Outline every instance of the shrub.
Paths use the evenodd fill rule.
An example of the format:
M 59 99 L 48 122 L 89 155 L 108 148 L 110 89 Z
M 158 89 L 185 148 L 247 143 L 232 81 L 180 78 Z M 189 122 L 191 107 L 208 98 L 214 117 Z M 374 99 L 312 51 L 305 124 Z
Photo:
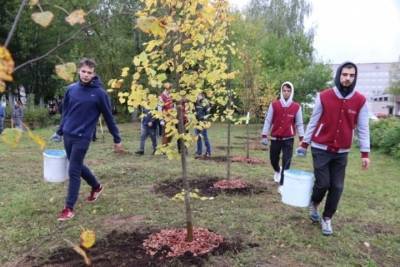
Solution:
M 400 120 L 395 118 L 388 118 L 390 119 L 385 119 L 375 122 L 371 123 L 371 145 L 372 147 L 382 151 L 387 154 L 400 159 Z

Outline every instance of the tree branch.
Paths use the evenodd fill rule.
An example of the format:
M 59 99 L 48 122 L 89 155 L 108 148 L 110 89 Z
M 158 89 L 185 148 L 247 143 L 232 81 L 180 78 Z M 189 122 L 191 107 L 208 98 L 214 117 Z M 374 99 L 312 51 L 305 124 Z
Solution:
M 9 44 L 14 33 L 16 29 L 16 27 L 21 16 L 23 8 L 24 8 L 28 0 L 22 0 L 21 4 L 20 5 L 19 9 L 15 18 L 11 29 L 9 33 L 8 34 L 7 38 L 5 42 L 4 47 L 7 47 Z
M 51 49 L 44 54 L 40 56 L 27 61 L 15 67 L 14 72 L 29 64 L 33 63 L 42 59 L 46 57 L 55 51 L 69 42 L 75 38 L 80 32 L 85 30 L 98 23 L 99 22 L 95 22 L 79 29 L 79 30 L 74 33 L 68 38 Z

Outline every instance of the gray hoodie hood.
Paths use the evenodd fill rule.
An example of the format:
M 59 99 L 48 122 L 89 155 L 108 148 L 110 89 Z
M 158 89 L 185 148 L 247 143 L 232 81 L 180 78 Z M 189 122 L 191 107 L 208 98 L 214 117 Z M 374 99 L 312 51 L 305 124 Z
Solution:
M 288 81 L 286 81 L 281 85 L 280 94 L 280 101 L 283 107 L 286 107 L 290 106 L 293 101 L 292 98 L 293 100 L 294 91 L 294 87 L 292 83 Z M 292 88 L 291 93 L 288 99 L 286 100 L 284 99 L 282 91 L 284 85 L 288 85 Z

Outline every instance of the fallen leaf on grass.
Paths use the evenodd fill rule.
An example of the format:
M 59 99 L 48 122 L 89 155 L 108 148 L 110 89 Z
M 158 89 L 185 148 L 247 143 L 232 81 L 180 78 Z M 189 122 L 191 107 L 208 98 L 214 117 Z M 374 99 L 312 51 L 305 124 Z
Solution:
M 207 197 L 201 196 L 198 194 L 199 190 L 198 189 L 194 189 L 194 192 L 190 192 L 189 195 L 189 197 L 193 199 L 206 200 L 212 200 L 215 198 L 213 197 Z M 172 197 L 172 200 L 177 200 L 184 201 L 185 194 L 185 190 L 183 189 L 182 188 L 182 192 L 178 193 Z
M 95 232 L 91 230 L 87 230 L 87 229 L 81 232 L 80 238 L 80 242 L 81 246 L 87 249 L 91 248 L 95 243 L 96 237 Z

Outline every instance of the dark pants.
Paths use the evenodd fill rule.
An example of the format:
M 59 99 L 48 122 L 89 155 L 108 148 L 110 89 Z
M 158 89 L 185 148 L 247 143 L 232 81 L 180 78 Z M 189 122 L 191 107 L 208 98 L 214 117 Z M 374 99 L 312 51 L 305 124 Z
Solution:
M 4 128 L 4 117 L 0 117 L 0 134 L 3 132 Z
M 145 126 L 141 125 L 141 130 L 140 143 L 140 147 L 139 151 L 143 151 L 144 153 L 145 145 L 145 140 L 148 138 L 146 137 L 150 137 L 152 144 L 153 151 L 156 150 L 157 145 L 156 136 L 156 128 L 152 128 Z
M 83 164 L 84 158 L 89 147 L 90 140 L 80 138 L 71 136 L 64 134 L 64 145 L 69 163 L 69 167 L 68 171 L 69 175 L 69 180 L 68 193 L 66 199 L 66 207 L 73 208 L 78 198 L 81 180 L 81 177 L 94 189 L 98 188 L 100 185 L 96 178 L 92 173 L 88 167 Z
M 202 145 L 203 139 L 206 148 L 206 152 L 209 156 L 211 153 L 211 146 L 209 141 L 207 129 L 201 129 L 203 130 L 195 129 L 195 134 L 197 137 L 197 146 L 196 153 L 197 155 L 201 155 L 202 153 Z
M 332 218 L 337 209 L 340 198 L 344 187 L 345 169 L 346 169 L 348 153 L 336 153 L 314 148 L 311 149 L 313 158 L 314 173 L 316 180 L 313 189 L 311 200 L 316 206 L 321 203 L 327 192 L 327 197 L 323 214 L 323 218 Z
M 290 168 L 293 151 L 293 148 L 294 138 L 290 138 L 292 139 L 280 140 L 271 140 L 270 153 L 270 161 L 273 168 L 275 172 L 279 172 L 280 170 L 280 163 L 279 165 L 280 158 L 280 154 L 282 151 L 282 170 L 281 174 L 280 185 L 283 185 L 284 181 L 284 170 L 286 170 Z

